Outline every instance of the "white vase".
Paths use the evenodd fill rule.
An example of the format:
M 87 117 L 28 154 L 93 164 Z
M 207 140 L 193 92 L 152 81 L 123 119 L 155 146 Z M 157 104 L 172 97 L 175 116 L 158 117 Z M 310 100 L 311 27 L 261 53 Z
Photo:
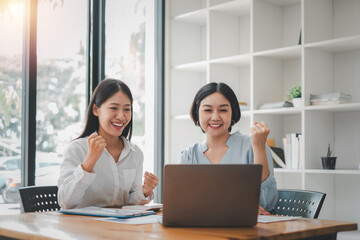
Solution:
M 293 97 L 292 102 L 295 108 L 296 107 L 301 107 L 302 105 L 302 98 L 294 98 Z

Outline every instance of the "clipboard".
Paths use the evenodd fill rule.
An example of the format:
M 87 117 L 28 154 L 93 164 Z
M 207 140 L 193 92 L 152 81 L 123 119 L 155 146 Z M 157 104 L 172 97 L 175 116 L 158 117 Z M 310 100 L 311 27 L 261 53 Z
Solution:
M 106 208 L 91 206 L 88 207 L 71 209 L 63 210 L 58 211 L 59 213 L 75 215 L 93 216 L 100 217 L 105 217 L 126 218 L 131 218 L 135 217 L 146 216 L 155 214 L 155 212 L 154 211 L 134 210 L 129 209 L 111 208 Z

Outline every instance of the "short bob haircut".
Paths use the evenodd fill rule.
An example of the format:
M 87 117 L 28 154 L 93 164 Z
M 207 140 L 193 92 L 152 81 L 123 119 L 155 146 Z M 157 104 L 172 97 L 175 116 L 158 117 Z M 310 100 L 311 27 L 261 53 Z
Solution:
M 218 92 L 222 94 L 229 102 L 231 106 L 232 111 L 232 115 L 231 119 L 232 119 L 230 127 L 228 129 L 229 132 L 231 132 L 232 126 L 239 121 L 241 117 L 241 113 L 237 97 L 236 96 L 232 89 L 226 84 L 221 82 L 212 82 L 205 85 L 199 89 L 194 98 L 190 112 L 191 117 L 196 126 L 200 126 L 199 123 L 199 109 L 201 101 L 208 96 L 216 92 Z M 203 128 L 201 130 L 204 132 Z
M 85 127 L 83 131 L 78 138 L 83 138 L 89 136 L 94 132 L 99 130 L 99 121 L 98 117 L 93 114 L 93 108 L 94 104 L 99 107 L 109 98 L 116 94 L 116 93 L 120 91 L 127 95 L 131 102 L 131 120 L 125 128 L 119 138 L 122 136 L 126 138 L 130 141 L 132 136 L 133 120 L 133 98 L 130 90 L 126 84 L 122 80 L 112 79 L 108 78 L 100 82 L 100 83 L 95 89 L 91 98 L 91 100 L 88 106 L 87 113 L 87 117 Z

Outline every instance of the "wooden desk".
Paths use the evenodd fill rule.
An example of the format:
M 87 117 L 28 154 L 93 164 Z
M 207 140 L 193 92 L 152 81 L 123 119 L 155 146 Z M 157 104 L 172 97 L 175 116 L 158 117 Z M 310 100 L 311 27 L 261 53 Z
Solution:
M 70 240 L 71 239 L 265 239 L 269 240 L 286 239 L 336 239 L 337 232 L 342 231 L 346 231 L 357 230 L 357 223 L 351 223 L 327 220 L 307 219 L 300 219 L 286 222 L 266 223 L 258 223 L 255 227 L 249 228 L 167 228 L 158 223 L 156 224 L 132 225 L 106 222 L 95 220 L 91 217 L 84 216 L 66 215 L 54 212 L 46 213 L 27 213 L 18 215 L 0 216 L 0 236 L 19 239 L 48 239 L 53 238 Z

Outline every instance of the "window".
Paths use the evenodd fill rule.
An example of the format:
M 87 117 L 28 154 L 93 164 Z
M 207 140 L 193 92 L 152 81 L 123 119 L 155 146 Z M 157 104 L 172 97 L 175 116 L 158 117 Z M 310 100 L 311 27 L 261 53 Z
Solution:
M 120 79 L 128 85 L 132 93 L 134 99 L 133 106 L 133 132 L 132 141 L 140 147 L 144 153 L 144 171 L 154 172 L 154 109 L 154 25 L 154 1 L 144 0 L 133 1 L 131 0 L 106 0 L 105 27 L 105 33 L 106 37 L 105 50 L 105 76 Z
M 37 97 L 36 120 L 36 172 L 35 185 L 56 185 L 59 177 L 59 168 L 64 148 L 68 142 L 79 136 L 84 127 L 86 110 L 87 105 L 86 100 L 86 48 L 87 42 L 86 38 L 87 30 L 87 0 L 81 0 L 73 1 L 65 0 L 60 4 L 56 4 L 46 1 L 38 1 L 37 24 Z M 47 168 L 48 174 L 43 174 L 39 175 L 42 171 L 43 166 Z
M 16 179 L 20 179 L 21 137 L 22 128 L 21 130 L 22 86 L 22 63 L 23 29 L 23 19 L 24 1 L 20 0 L 14 1 L 1 0 L 0 3 L 0 30 L 1 34 L 0 43 L 0 117 L 0 195 L 1 193 L 0 201 L 1 213 L 6 214 L 12 212 L 11 210 L 2 209 L 1 205 L 12 201 L 7 196 L 7 186 L 10 186 L 9 181 Z
M 154 172 L 154 153 L 159 136 L 155 139 L 154 135 L 161 133 L 155 129 L 155 102 L 157 88 L 154 79 L 155 63 L 154 32 L 155 7 L 156 1 L 140 0 L 103 0 L 98 2 L 91 0 L 0 0 L 0 31 L 2 35 L 0 40 L 0 191 L 4 198 L 0 198 L 0 214 L 19 213 L 19 195 L 14 194 L 20 186 L 32 184 L 39 185 L 57 184 L 64 146 L 70 141 L 79 136 L 84 127 L 88 97 L 96 80 L 93 71 L 95 58 L 91 53 L 96 52 L 106 56 L 106 66 L 99 65 L 100 70 L 106 73 L 106 77 L 120 78 L 127 83 L 132 91 L 134 99 L 134 127 L 132 140 L 145 152 L 144 170 Z M 96 18 L 93 10 L 95 3 L 106 3 L 106 44 L 105 53 L 100 51 L 104 48 L 90 39 L 99 39 L 98 35 L 93 37 L 94 26 L 99 24 L 102 20 Z M 31 30 L 36 30 L 36 37 L 29 37 L 27 32 L 23 30 L 31 25 Z M 21 156 L 25 156 L 26 165 L 21 170 Z M 27 16 L 36 21 L 23 22 Z M 6 188 L 11 188 L 11 195 L 6 195 Z M 16 205 L 2 204 L 15 201 Z M 29 85 L 34 86 L 36 81 L 36 88 L 30 89 Z M 36 45 L 36 54 L 32 51 Z M 29 142 L 27 138 L 36 140 Z M 36 9 L 36 15 L 31 11 Z

